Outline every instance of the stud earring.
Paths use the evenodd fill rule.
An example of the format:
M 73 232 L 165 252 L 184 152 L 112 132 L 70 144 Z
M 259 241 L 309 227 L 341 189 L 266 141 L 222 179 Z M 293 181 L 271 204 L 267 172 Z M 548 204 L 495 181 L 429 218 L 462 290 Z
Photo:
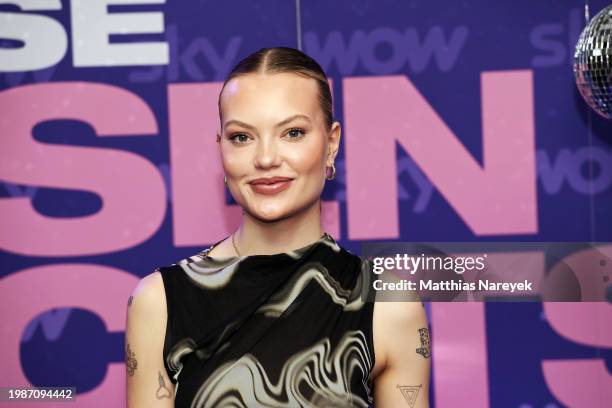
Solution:
M 224 176 L 224 184 L 228 185 L 227 184 L 227 179 L 225 175 Z

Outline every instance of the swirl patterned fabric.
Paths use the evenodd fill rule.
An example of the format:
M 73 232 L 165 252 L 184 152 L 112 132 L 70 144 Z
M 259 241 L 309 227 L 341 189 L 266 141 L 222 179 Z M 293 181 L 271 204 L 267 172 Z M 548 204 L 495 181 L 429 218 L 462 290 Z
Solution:
M 364 278 L 362 259 L 341 247 L 327 232 L 315 242 L 297 250 L 278 254 L 225 257 L 209 257 L 209 253 L 221 240 L 201 252 L 169 266 L 156 269 L 162 274 L 165 288 L 168 316 L 163 358 L 166 370 L 175 386 L 175 407 L 367 407 L 373 403 L 371 371 L 375 363 L 372 332 L 373 302 L 363 302 Z

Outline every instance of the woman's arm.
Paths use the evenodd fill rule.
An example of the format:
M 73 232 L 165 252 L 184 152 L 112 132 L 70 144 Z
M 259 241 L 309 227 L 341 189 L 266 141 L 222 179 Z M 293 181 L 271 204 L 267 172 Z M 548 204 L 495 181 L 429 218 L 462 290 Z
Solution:
M 163 347 L 165 336 L 167 314 L 163 281 L 160 273 L 156 271 L 141 279 L 128 300 L 125 342 L 124 348 L 126 369 L 126 384 L 127 408 L 147 407 L 164 408 L 174 407 L 174 386 L 168 378 L 163 362 Z
M 381 344 L 384 355 L 385 366 L 381 373 L 375 378 L 374 390 L 375 408 L 393 408 L 397 407 L 422 408 L 429 408 L 429 382 L 431 366 L 431 354 L 428 325 L 424 307 L 420 301 L 386 302 L 375 302 L 375 340 Z

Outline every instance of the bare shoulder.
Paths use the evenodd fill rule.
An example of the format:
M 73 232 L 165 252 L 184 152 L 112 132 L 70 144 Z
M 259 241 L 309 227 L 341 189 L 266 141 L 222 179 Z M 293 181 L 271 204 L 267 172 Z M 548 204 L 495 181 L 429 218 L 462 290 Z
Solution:
M 135 313 L 144 312 L 148 309 L 165 309 L 166 303 L 163 279 L 160 272 L 156 270 L 141 278 L 133 290 L 128 302 L 129 311 Z
M 167 311 L 165 290 L 162 276 L 160 272 L 156 270 L 141 278 L 133 290 L 128 300 L 127 311 L 126 331 L 128 335 L 132 332 L 137 336 L 142 335 L 146 332 L 155 334 L 155 342 L 161 342 L 162 346 L 164 341 L 167 321 Z
M 426 324 L 427 319 L 423 303 L 420 301 L 404 301 L 400 302 L 380 301 L 375 304 L 376 315 L 379 327 L 385 327 L 389 329 L 389 331 L 396 331 L 411 326 L 423 324 Z
M 128 299 L 126 327 L 126 337 L 132 344 L 140 343 L 140 347 L 152 352 L 156 352 L 163 347 L 167 320 L 167 313 L 165 292 L 163 280 L 160 272 L 156 270 L 140 279 Z

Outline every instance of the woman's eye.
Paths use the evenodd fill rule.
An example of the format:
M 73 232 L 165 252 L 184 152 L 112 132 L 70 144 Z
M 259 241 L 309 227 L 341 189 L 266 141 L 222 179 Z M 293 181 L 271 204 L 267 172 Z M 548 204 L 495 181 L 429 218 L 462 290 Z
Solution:
M 290 136 L 290 139 L 297 139 L 301 137 L 305 134 L 305 131 L 303 129 L 299 128 L 294 128 L 290 130 L 286 134 Z
M 243 133 L 239 133 L 232 135 L 229 139 L 233 142 L 238 143 L 242 143 L 248 141 L 248 139 L 249 139 L 247 135 Z

